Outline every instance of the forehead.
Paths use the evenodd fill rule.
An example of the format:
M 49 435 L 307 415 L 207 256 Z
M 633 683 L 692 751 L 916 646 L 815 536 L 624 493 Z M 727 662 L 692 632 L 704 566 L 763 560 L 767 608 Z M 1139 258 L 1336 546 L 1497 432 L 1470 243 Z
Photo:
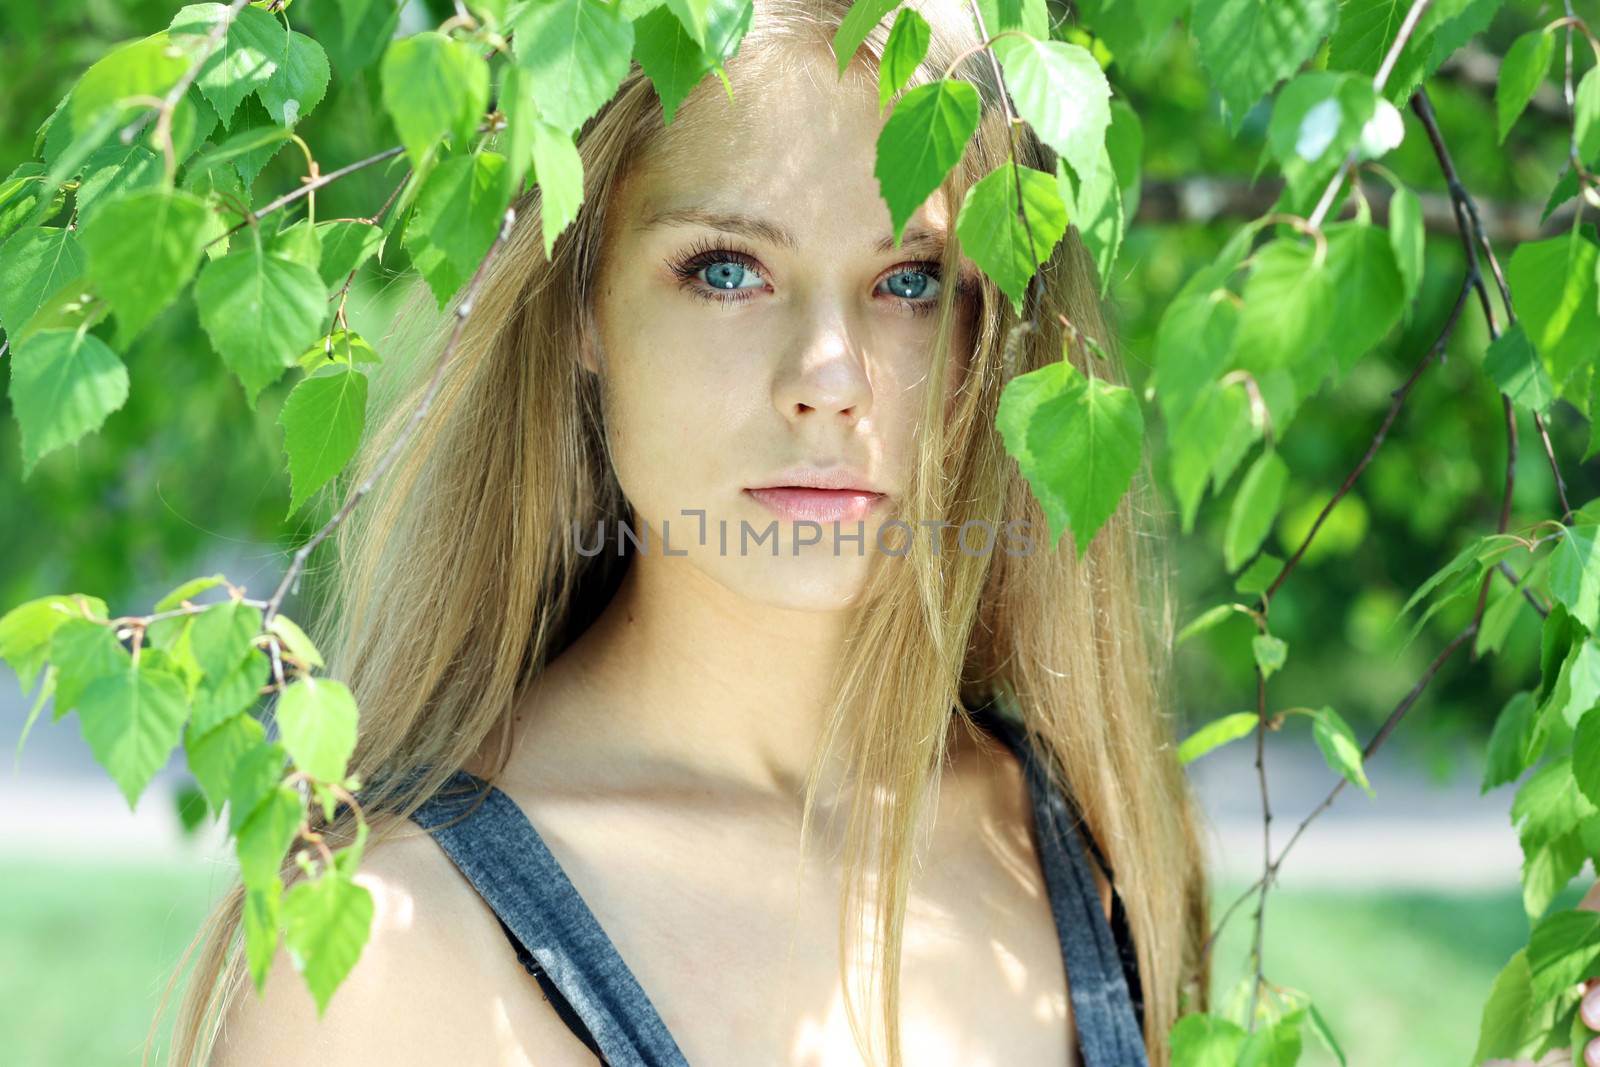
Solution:
M 877 139 L 889 112 L 879 113 L 876 82 L 859 63 L 839 76 L 831 51 L 821 44 L 783 43 L 772 56 L 729 66 L 732 100 L 714 76 L 701 84 L 664 131 L 648 158 L 639 160 L 625 184 L 623 213 L 634 231 L 669 225 L 711 225 L 791 248 L 803 239 L 832 240 L 846 230 L 853 245 L 870 235 L 873 250 L 886 250 L 892 222 L 875 174 Z M 930 197 L 906 228 L 905 238 L 945 233 L 948 221 L 941 197 Z

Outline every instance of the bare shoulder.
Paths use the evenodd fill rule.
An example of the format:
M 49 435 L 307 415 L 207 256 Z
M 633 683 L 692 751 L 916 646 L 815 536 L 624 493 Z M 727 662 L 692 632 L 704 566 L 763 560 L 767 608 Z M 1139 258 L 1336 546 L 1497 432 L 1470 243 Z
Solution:
M 964 728 L 956 728 L 951 739 L 953 779 L 961 788 L 979 795 L 978 810 L 985 811 L 997 827 L 1005 829 L 1021 850 L 1032 852 L 1038 863 L 1034 808 L 1026 773 L 1018 755 L 1002 740 L 975 726 L 971 733 Z M 1112 887 L 1092 853 L 1085 848 L 1085 855 L 1105 914 L 1109 922 L 1112 909 Z M 1080 835 L 1086 833 L 1086 828 L 1079 826 Z
M 320 1062 L 331 1067 L 376 1063 L 404 1067 L 453 1062 L 524 1067 L 594 1067 L 595 1057 L 563 1024 L 531 975 L 520 965 L 496 918 L 432 838 L 413 824 L 370 846 L 355 879 L 372 893 L 375 911 L 370 938 L 352 972 L 335 992 L 322 1018 L 286 951 L 281 948 L 259 996 L 249 984 L 232 1001 L 211 1062 L 212 1067 L 249 1067 L 264 1063 Z

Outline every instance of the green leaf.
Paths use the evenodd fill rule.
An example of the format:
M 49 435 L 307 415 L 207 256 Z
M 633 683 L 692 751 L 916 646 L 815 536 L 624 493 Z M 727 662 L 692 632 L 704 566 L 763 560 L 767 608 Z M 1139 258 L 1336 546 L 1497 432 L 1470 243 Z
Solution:
M 51 637 L 60 626 L 73 619 L 85 619 L 80 604 L 88 609 L 96 618 L 105 618 L 107 610 L 105 602 L 97 598 L 74 595 L 50 595 L 29 600 L 0 615 L 0 656 L 15 673 L 24 695 L 32 690 L 39 672 L 51 655 Z
M 711 67 L 703 50 L 685 31 L 681 22 L 664 5 L 653 9 L 634 22 L 633 57 L 638 60 L 655 89 L 662 106 L 664 123 L 670 125 L 678 108 Z M 537 115 L 531 81 L 520 67 L 506 67 L 501 100 L 517 101 L 524 114 Z M 519 160 L 515 152 L 510 154 L 514 163 Z
M 1284 560 L 1268 552 L 1261 552 L 1237 577 L 1234 584 L 1235 591 L 1246 594 L 1258 594 L 1264 592 L 1276 580 L 1284 565 Z
M 1095 261 L 1102 297 L 1109 288 L 1111 271 L 1122 242 L 1125 222 L 1120 189 L 1109 153 L 1103 150 L 1093 169 L 1081 177 L 1071 170 L 1063 159 L 1057 161 L 1057 183 L 1066 214 L 1077 228 L 1086 248 Z
M 1191 638 L 1207 631 L 1236 615 L 1240 609 L 1236 604 L 1226 603 L 1214 606 L 1184 626 L 1175 636 L 1174 645 L 1180 645 Z
M 265 730 L 260 722 L 248 715 L 238 713 L 202 735 L 192 735 L 186 746 L 188 765 L 213 809 L 219 810 L 228 799 L 233 773 L 241 758 L 248 752 L 259 747 L 265 741 Z
M 1484 776 L 1479 793 L 1486 793 L 1495 787 L 1515 781 L 1530 767 L 1540 754 L 1546 737 L 1536 712 L 1537 704 L 1532 693 L 1524 690 L 1512 696 L 1497 715 L 1487 747 Z
M 1226 481 L 1257 435 L 1249 417 L 1249 402 L 1241 385 L 1224 386 L 1210 381 L 1202 389 L 1198 397 L 1187 409 L 1170 436 L 1171 475 L 1180 508 L 1183 532 L 1192 532 L 1201 497 L 1208 483 L 1219 485 Z
M 966 80 L 941 79 L 910 89 L 896 102 L 878 137 L 874 173 L 879 183 L 880 193 L 889 208 L 896 247 L 911 217 L 959 161 L 978 126 L 980 103 L 976 88 Z
M 216 683 L 202 682 L 195 691 L 191 723 L 196 736 L 202 736 L 230 718 L 253 707 L 259 698 L 261 687 L 268 681 L 270 662 L 266 654 L 258 648 L 253 648 L 238 665 Z
M 179 608 L 186 601 L 191 601 L 199 595 L 226 582 L 225 575 L 220 572 L 209 576 L 202 576 L 187 580 L 157 601 L 153 611 L 158 614 Z
M 1600 76 L 1596 75 L 1596 68 L 1592 66 L 1579 82 L 1574 99 L 1574 126 L 1579 158 L 1586 164 L 1593 164 L 1600 156 Z
M 1600 553 L 1597 549 L 1597 542 L 1600 538 L 1600 525 L 1579 525 L 1565 528 L 1553 550 L 1550 567 L 1550 587 L 1552 594 L 1566 606 L 1573 617 L 1592 633 L 1600 630 Z
M 665 7 L 679 22 L 689 37 L 699 47 L 703 46 L 707 38 L 710 0 L 665 0 Z
M 1579 789 L 1591 801 L 1600 807 L 1600 715 L 1595 714 L 1592 707 L 1580 717 L 1573 734 L 1572 770 Z
M 243 905 L 242 922 L 245 930 L 246 954 L 251 977 L 258 994 L 262 991 L 279 943 L 281 902 L 283 887 L 281 877 L 272 877 L 260 886 L 246 889 Z
M 223 164 L 270 146 L 280 145 L 293 134 L 288 128 L 277 124 L 255 127 L 247 127 L 232 135 L 221 143 L 197 155 L 187 166 L 187 173 L 191 177 L 206 173 Z
M 246 6 L 235 14 L 217 48 L 204 60 L 195 83 L 217 112 L 223 123 L 231 125 L 234 113 L 243 99 L 268 84 L 286 57 L 288 33 L 276 18 L 259 8 Z M 174 17 L 169 31 L 174 41 L 194 49 L 199 48 L 227 13 L 227 6 L 220 3 L 203 3 L 184 7 Z
M 1316 713 L 1313 720 L 1313 737 L 1329 767 L 1372 796 L 1373 792 L 1364 770 L 1362 749 L 1349 725 L 1333 707 L 1323 706 Z
M 1246 1038 L 1246 1033 L 1242 1027 L 1231 1021 L 1215 1015 L 1194 1013 L 1178 1018 L 1170 1033 L 1172 1067 L 1236 1067 L 1240 1050 Z
M 64 621 L 52 634 L 49 644 L 49 658 L 56 671 L 55 697 L 53 719 L 58 720 L 77 706 L 83 693 L 90 684 L 104 677 L 124 674 L 132 669 L 131 655 L 118 639 L 110 625 L 80 617 Z
M 130 657 L 128 669 L 97 678 L 85 688 L 77 706 L 82 734 L 98 762 L 104 767 L 121 790 L 131 810 L 135 809 L 140 794 L 165 763 L 177 743 L 189 711 L 182 682 L 172 675 L 132 664 Z
M 322 668 L 324 663 L 316 647 L 302 629 L 288 617 L 280 613 L 273 616 L 268 626 L 269 631 L 279 637 L 289 654 L 312 668 Z
M 843 75 L 870 33 L 889 13 L 899 6 L 901 0 L 858 0 L 851 4 L 845 16 L 840 22 L 831 42 L 836 59 L 837 73 Z
M 469 155 L 451 157 L 433 170 L 428 176 L 417 198 L 416 210 L 406 227 L 403 244 L 442 308 L 470 277 L 496 237 L 504 209 L 511 196 L 505 157 L 486 150 Z
M 1187 764 L 1221 745 L 1246 736 L 1259 724 L 1259 713 L 1246 711 L 1226 715 L 1212 721 L 1194 732 L 1179 745 L 1177 755 L 1180 763 Z
M 1527 959 L 1527 947 L 1518 949 L 1495 979 L 1481 1016 L 1479 1038 L 1472 1062 L 1480 1063 L 1491 1057 L 1515 1057 L 1521 1055 L 1533 1033 L 1535 1022 L 1535 1006 L 1531 986 L 1531 972 Z
M 346 278 L 376 253 L 382 241 L 382 231 L 377 225 L 351 220 L 336 220 L 316 224 L 316 231 L 320 237 L 321 253 L 318 272 L 330 292 L 336 291 L 343 286 Z
M 44 455 L 73 443 L 99 429 L 108 415 L 122 406 L 129 394 L 129 375 L 121 360 L 95 335 L 73 330 L 48 330 L 33 334 L 13 348 L 9 396 L 21 433 L 22 473 L 26 479 Z
M 1250 1032 L 1239 1050 L 1238 1067 L 1295 1067 L 1301 1053 L 1300 1020 L 1299 1015 L 1290 1015 Z
M 239 153 L 231 161 L 245 189 L 249 189 L 263 169 L 282 149 L 287 142 L 286 138 L 265 138 L 258 146 Z M 257 95 L 251 95 L 240 105 L 231 128 L 237 134 L 241 136 L 254 131 L 279 129 Z
M 306 676 L 289 685 L 280 696 L 276 713 L 283 743 L 297 768 L 324 782 L 342 781 L 346 773 L 346 765 L 356 744 L 358 715 L 356 703 L 348 688 L 336 680 Z
M 30 161 L 21 164 L 0 183 L 0 240 L 4 239 L 23 225 L 36 210 L 42 207 L 45 168 L 42 163 Z M 64 193 L 58 193 L 57 210 L 64 202 Z M 55 214 L 54 210 L 49 210 L 45 217 Z
M 299 794 L 293 788 L 279 785 L 273 788 L 257 806 L 237 832 L 236 850 L 243 882 L 247 887 L 259 889 L 270 884 L 272 879 L 279 876 L 283 861 L 305 813 Z
M 390 43 L 381 64 L 382 99 L 414 167 L 421 171 L 443 137 L 452 136 L 456 150 L 464 149 L 483 116 L 488 100 L 488 70 L 486 62 L 471 46 L 430 30 Z
M 1516 405 L 1530 411 L 1545 413 L 1554 401 L 1554 388 L 1546 371 L 1519 321 L 1514 323 L 1498 338 L 1490 344 L 1485 356 L 1485 370 L 1501 392 L 1505 393 Z
M 1283 666 L 1286 660 L 1287 645 L 1283 640 L 1269 634 L 1258 634 L 1252 638 L 1252 649 L 1254 661 L 1262 673 L 1264 678 L 1268 678 Z
M 1331 266 L 1325 261 L 1317 263 L 1314 247 L 1291 238 L 1278 238 L 1262 246 L 1254 255 L 1255 265 L 1243 291 L 1243 304 L 1233 341 L 1232 362 L 1260 378 L 1268 371 L 1282 368 L 1293 376 L 1295 399 L 1288 405 L 1267 403 L 1276 434 L 1281 436 L 1297 402 L 1316 391 L 1331 368 L 1333 353 L 1327 343 L 1338 296 Z
M 1590 909 L 1569 909 L 1553 913 L 1541 920 L 1532 930 L 1527 948 L 1531 991 L 1535 1000 L 1551 1000 L 1592 973 L 1592 969 L 1600 960 L 1600 914 Z
M 379 363 L 382 359 L 361 336 L 351 331 L 336 330 L 308 348 L 297 360 L 298 365 L 308 374 L 333 365 L 350 366 Z
M 1289 473 L 1287 466 L 1276 450 L 1265 450 L 1247 472 L 1235 496 L 1224 539 L 1225 568 L 1232 573 L 1255 553 L 1270 531 L 1279 509 Z
M 1007 451 L 1015 458 L 1047 515 L 1053 546 L 1068 528 L 1080 559 L 1096 534 L 1126 493 L 1142 456 L 1143 421 L 1138 402 L 1129 388 L 1087 377 L 1064 359 L 1011 379 L 1002 392 L 998 423 Z
M 82 229 L 80 239 L 87 256 L 86 274 L 95 291 L 107 301 L 118 320 L 116 343 L 125 349 L 147 324 L 176 298 L 196 269 L 210 212 L 203 200 L 188 193 L 158 188 L 142 190 L 104 203 Z
M 13 339 L 51 294 L 83 276 L 87 261 L 74 231 L 64 228 L 28 227 L 19 230 L 0 246 L 0 325 Z
M 1328 339 L 1334 358 L 1334 372 L 1341 380 L 1365 354 L 1383 340 L 1400 319 L 1404 309 L 1404 283 L 1388 235 L 1383 230 L 1359 221 L 1334 223 L 1323 227 L 1328 241 L 1328 265 L 1334 284 L 1334 314 L 1340 328 L 1330 331 Z
M 1198 42 L 1200 59 L 1226 104 L 1229 127 L 1237 133 L 1246 112 L 1277 83 L 1292 74 L 1308 60 L 1336 22 L 1337 8 L 1335 0 L 1196 0 L 1189 22 Z
M 369 937 L 374 908 L 370 892 L 339 871 L 324 871 L 320 877 L 295 884 L 284 897 L 283 908 L 286 924 L 286 944 L 296 967 L 302 974 L 317 1004 L 319 1019 L 325 1011 L 333 993 L 355 965 Z
M 259 98 L 274 121 L 284 126 L 294 126 L 300 118 L 311 112 L 324 97 L 330 78 L 329 61 L 321 46 L 303 34 L 292 31 L 288 33 L 287 47 L 283 60 L 273 72 L 268 81 L 257 90 Z
M 931 37 L 931 28 L 925 19 L 912 8 L 902 6 L 897 15 L 884 48 L 884 53 L 879 65 L 879 102 L 881 111 L 908 82 L 926 56 Z
M 1284 207 L 1308 213 L 1343 161 L 1359 142 L 1364 128 L 1373 115 L 1378 100 L 1369 79 L 1328 71 L 1310 71 L 1296 77 L 1281 90 L 1274 103 L 1268 129 L 1268 145 L 1283 169 L 1287 184 Z
M 581 158 L 571 136 L 536 118 L 530 125 L 531 152 L 540 192 L 540 215 L 545 254 L 550 259 L 556 238 L 576 220 L 583 198 L 583 170 Z
M 79 225 L 86 223 L 102 203 L 137 190 L 159 186 L 164 180 L 162 157 L 141 144 L 135 143 L 130 145 L 112 144 L 95 151 L 84 161 L 83 174 L 75 198 Z
M 1206 286 L 1180 293 L 1168 303 L 1158 325 L 1155 343 L 1155 385 L 1163 416 L 1170 426 L 1176 427 L 1206 390 L 1215 388 L 1216 380 L 1226 367 L 1238 320 L 1238 304 L 1233 294 L 1224 288 Z
M 1578 369 L 1591 364 L 1600 342 L 1600 312 L 1597 308 L 1595 269 L 1598 247 L 1575 229 L 1571 234 L 1518 244 L 1505 269 L 1516 315 L 1541 358 L 1558 394 Z
M 1060 41 L 1013 36 L 1000 37 L 992 46 L 1001 63 L 1018 114 L 1079 176 L 1091 172 L 1100 165 L 1110 114 L 1110 88 L 1103 71 L 1087 49 Z
M 273 383 L 320 334 L 328 306 L 326 288 L 311 267 L 268 252 L 256 241 L 206 265 L 195 286 L 201 324 L 224 362 L 243 384 L 251 407 L 255 405 L 262 389 Z
M 1416 297 L 1424 269 L 1425 231 L 1420 198 L 1408 187 L 1398 184 L 1389 203 L 1388 231 L 1395 262 L 1403 283 L 1403 302 L 1408 306 Z
M 1410 0 L 1345 0 L 1340 5 L 1338 25 L 1330 41 L 1328 63 L 1330 69 L 1356 72 L 1370 83 L 1391 48 L 1410 7 Z M 1422 36 L 1421 25 L 1403 49 L 1390 78 L 1391 82 L 1410 82 L 1419 76 L 1429 50 L 1419 46 L 1418 38 Z
M 969 187 L 956 220 L 956 233 L 964 251 L 1009 297 L 1013 307 L 1021 316 L 1027 287 L 1039 265 L 1046 261 L 1067 230 L 1067 215 L 1055 180 L 1048 174 L 1033 168 L 1003 164 Z M 1019 209 L 1018 190 L 1020 184 L 1022 201 Z
M 1514 41 L 1501 64 L 1495 92 L 1499 141 L 1503 142 L 1510 129 L 1526 108 L 1547 76 L 1555 51 L 1555 36 L 1540 29 L 1522 34 Z
M 124 101 L 135 96 L 162 97 L 178 83 L 190 65 L 165 34 L 156 34 L 116 48 L 90 66 L 72 89 L 68 107 L 72 128 L 76 132 L 87 131 L 108 115 L 119 119 L 129 107 Z M 142 109 L 148 109 L 149 105 L 137 105 Z
M 215 685 L 227 676 L 251 650 L 253 638 L 261 632 L 262 618 L 260 609 L 232 598 L 212 605 L 195 617 L 191 640 L 195 656 L 208 682 Z
M 364 428 L 368 386 L 366 374 L 341 366 L 328 367 L 328 371 L 306 376 L 287 397 L 278 420 L 284 431 L 284 450 L 287 455 L 292 491 L 289 515 L 293 515 L 308 498 L 341 471 L 354 454 Z
M 239 759 L 229 784 L 230 832 L 237 833 L 283 780 L 287 754 L 281 745 L 269 742 L 260 745 L 248 751 Z
M 630 66 L 634 39 L 633 26 L 614 5 L 596 0 L 539 0 L 524 7 L 511 19 L 517 42 L 516 62 L 527 71 L 544 120 L 564 132 L 574 132 L 613 96 Z M 683 7 L 677 0 L 668 0 L 675 14 Z
M 321 259 L 321 239 L 319 231 L 309 219 L 303 219 L 281 229 L 267 241 L 267 252 L 302 264 L 314 270 L 319 270 Z

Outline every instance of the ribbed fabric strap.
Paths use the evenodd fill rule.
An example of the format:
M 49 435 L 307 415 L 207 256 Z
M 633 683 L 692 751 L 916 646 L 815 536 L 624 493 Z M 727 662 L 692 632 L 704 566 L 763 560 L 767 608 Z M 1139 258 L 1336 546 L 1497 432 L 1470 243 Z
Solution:
M 1045 877 L 1068 976 L 1069 991 L 1079 1043 L 1079 1058 L 1084 1067 L 1149 1067 L 1146 1050 L 1115 939 L 1103 912 L 1078 829 L 1082 816 L 1062 791 L 1050 787 L 1049 777 L 1020 724 L 1004 717 L 991 705 L 985 705 L 972 714 L 994 733 L 998 733 L 1019 757 L 1028 780 Z
M 599 1046 L 608 1067 L 689 1067 L 680 1049 L 615 946 L 522 810 L 504 793 L 465 771 L 457 771 L 442 789 L 411 815 L 415 822 L 429 830 L 472 885 L 558 987 Z

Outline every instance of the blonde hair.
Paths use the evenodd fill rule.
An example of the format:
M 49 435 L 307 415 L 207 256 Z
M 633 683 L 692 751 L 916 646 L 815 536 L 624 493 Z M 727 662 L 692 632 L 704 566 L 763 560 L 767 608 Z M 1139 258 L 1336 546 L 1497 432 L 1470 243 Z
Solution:
M 402 827 L 413 810 L 493 740 L 492 780 L 508 759 L 513 707 L 532 679 L 599 613 L 627 562 L 611 552 L 581 557 L 567 531 L 622 516 L 627 505 L 607 461 L 599 386 L 578 361 L 615 191 L 632 167 L 660 152 L 671 136 L 652 86 L 635 63 L 615 96 L 580 132 L 585 197 L 578 217 L 544 258 L 537 188 L 519 206 L 519 221 L 483 282 L 433 408 L 386 477 L 336 533 L 337 568 L 312 632 L 330 649 L 329 671 L 352 688 L 361 709 L 361 734 L 351 769 L 372 787 L 364 797 L 374 842 Z M 1166 1034 L 1181 1011 L 1206 1009 L 1210 974 L 1200 949 L 1208 929 L 1208 893 L 1191 792 L 1174 752 L 1166 695 L 1173 624 L 1164 526 L 1145 462 L 1131 490 L 1079 560 L 1065 541 L 1049 552 L 968 554 L 912 537 L 907 555 L 871 569 L 839 671 L 833 704 L 804 800 L 808 829 L 823 755 L 839 744 L 852 774 L 840 947 L 868 916 L 876 955 L 864 1003 L 877 1003 L 889 1067 L 899 1067 L 900 956 L 915 836 L 935 796 L 954 709 L 994 699 L 1021 722 L 1063 789 L 1067 784 L 1112 869 L 1137 951 L 1151 1064 L 1167 1064 Z M 1114 352 L 1096 290 L 1094 268 L 1074 229 L 1039 271 L 1032 329 L 1006 341 L 1018 320 L 1007 298 L 985 277 L 977 290 L 972 352 L 954 395 L 928 388 L 917 465 L 901 516 L 909 522 L 1029 519 L 1035 532 L 1049 529 L 994 423 L 1010 360 L 1021 373 L 1063 358 L 1064 319 Z M 250 987 L 241 949 L 242 888 L 235 884 L 204 926 L 172 1038 L 170 1064 L 206 1063 L 232 999 Z M 1008 129 L 992 67 L 980 51 L 956 67 L 980 91 L 984 117 L 963 159 L 939 191 L 953 220 L 968 188 L 1015 153 L 1019 164 L 1054 172 L 1054 156 L 1026 128 Z M 754 22 L 731 66 L 785 58 L 784 42 L 827 46 L 850 0 L 758 0 Z M 380 372 L 371 429 L 347 478 L 356 485 L 401 432 L 431 367 L 420 358 L 398 379 L 393 358 Z M 911 84 L 935 79 L 979 38 L 969 14 L 951 0 L 913 0 L 934 29 L 927 57 Z M 954 285 L 942 289 L 930 382 L 944 382 L 958 302 Z M 1123 383 L 1121 367 L 1072 345 L 1067 356 L 1084 372 Z M 857 63 L 881 57 L 889 20 L 869 33 Z M 346 810 L 324 832 L 337 843 L 352 838 L 352 820 Z M 846 1012 L 859 1044 L 871 1048 L 851 997 Z M 944 276 L 954 278 L 959 246 L 951 234 Z M 724 91 L 712 78 L 683 107 L 691 122 L 698 93 Z

